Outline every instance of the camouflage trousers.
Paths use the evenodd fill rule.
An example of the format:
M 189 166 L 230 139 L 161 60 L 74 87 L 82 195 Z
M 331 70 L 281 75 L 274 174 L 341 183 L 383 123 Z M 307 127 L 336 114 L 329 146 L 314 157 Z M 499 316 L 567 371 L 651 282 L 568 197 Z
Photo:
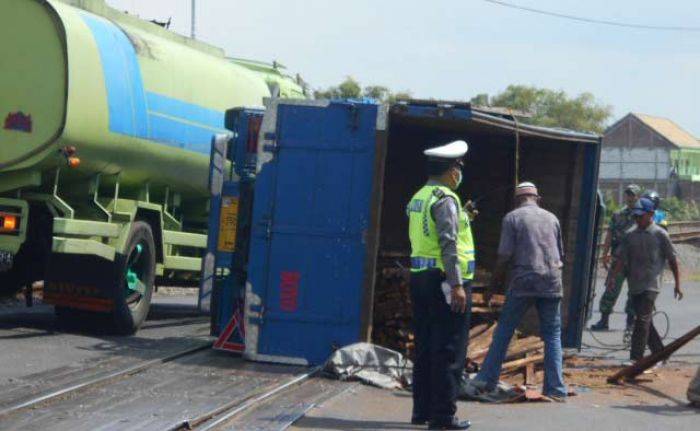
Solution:
M 609 269 L 605 284 L 606 288 L 601 298 L 599 309 L 602 314 L 611 314 L 613 311 L 618 298 L 622 290 L 622 287 L 626 279 L 625 273 L 620 273 L 615 277 L 615 281 L 612 289 L 608 288 L 610 276 L 612 278 L 612 271 Z M 632 316 L 634 313 L 629 296 L 629 291 L 625 307 L 625 313 Z M 616 261 L 614 258 L 611 263 L 610 268 L 614 268 L 616 265 Z

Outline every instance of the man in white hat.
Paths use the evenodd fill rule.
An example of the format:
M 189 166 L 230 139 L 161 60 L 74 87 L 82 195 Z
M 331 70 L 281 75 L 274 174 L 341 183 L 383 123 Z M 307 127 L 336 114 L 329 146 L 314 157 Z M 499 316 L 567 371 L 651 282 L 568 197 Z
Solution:
M 567 393 L 562 374 L 561 320 L 562 274 L 564 255 L 560 224 L 556 216 L 540 207 L 538 190 L 533 183 L 525 182 L 517 186 L 515 192 L 516 209 L 507 214 L 503 221 L 496 269 L 493 276 L 492 286 L 502 285 L 508 272 L 508 286 L 506 301 L 500 314 L 498 325 L 486 358 L 476 379 L 486 391 L 493 391 L 498 383 L 502 365 L 512 336 L 528 307 L 535 306 L 539 316 L 541 336 L 545 344 L 544 375 L 543 394 L 557 400 L 565 400 Z
M 465 141 L 456 141 L 449 144 L 426 150 L 429 180 L 413 197 L 408 205 L 409 235 L 412 249 L 411 260 L 411 294 L 416 345 L 413 378 L 413 403 L 412 424 L 429 424 L 429 429 L 467 429 L 470 425 L 469 421 L 460 421 L 455 417 L 457 394 L 463 371 L 468 341 L 470 302 L 470 284 L 475 271 L 474 248 L 469 218 L 462 206 L 459 196 L 454 192 L 462 182 L 462 160 L 469 147 Z

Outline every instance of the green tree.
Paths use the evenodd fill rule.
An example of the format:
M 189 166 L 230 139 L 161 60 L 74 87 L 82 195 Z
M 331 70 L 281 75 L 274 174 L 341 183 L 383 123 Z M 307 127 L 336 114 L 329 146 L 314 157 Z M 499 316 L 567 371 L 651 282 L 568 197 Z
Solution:
M 591 93 L 583 93 L 575 97 L 571 97 L 564 92 L 530 86 L 516 85 L 511 85 L 502 92 L 492 97 L 485 94 L 480 94 L 471 99 L 471 104 L 485 106 L 503 107 L 526 112 L 531 114 L 531 118 L 524 118 L 523 122 L 549 127 L 559 127 L 574 130 L 602 133 L 612 113 L 611 106 L 600 103 Z
M 387 87 L 379 85 L 369 86 L 365 87 L 363 95 L 367 97 L 383 101 L 387 99 L 391 93 Z
M 340 85 L 330 87 L 324 90 L 316 90 L 313 96 L 317 99 L 333 99 L 358 98 L 362 97 L 362 89 L 359 83 L 352 77 L 348 76 Z
M 412 98 L 412 93 L 409 91 L 399 91 L 401 92 L 394 93 L 390 93 L 384 101 L 391 103 L 393 103 L 399 100 L 407 100 Z
M 477 106 L 490 106 L 490 104 L 489 95 L 485 93 L 480 93 L 482 94 L 478 94 L 470 100 L 470 104 Z
M 347 77 L 342 83 L 337 86 L 332 86 L 325 89 L 320 89 L 313 92 L 316 99 L 355 99 L 365 97 L 374 99 L 379 101 L 392 103 L 398 100 L 402 100 L 411 98 L 411 92 L 405 91 L 394 93 L 388 87 L 380 85 L 373 85 L 365 86 L 363 89 L 358 81 L 351 77 Z

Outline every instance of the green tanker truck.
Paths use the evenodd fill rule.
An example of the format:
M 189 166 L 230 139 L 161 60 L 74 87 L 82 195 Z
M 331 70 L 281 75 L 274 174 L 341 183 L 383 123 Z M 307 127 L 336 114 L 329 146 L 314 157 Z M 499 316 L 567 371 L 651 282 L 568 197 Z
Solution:
M 58 317 L 69 319 L 87 319 L 118 333 L 134 333 L 147 315 L 154 284 L 196 285 L 201 266 L 201 250 L 206 247 L 207 179 L 211 136 L 224 131 L 224 110 L 237 106 L 261 106 L 274 88 L 281 97 L 303 97 L 305 90 L 276 67 L 227 59 L 223 51 L 110 8 L 101 0 L 3 0 L 0 4 L 0 106 L 0 295 L 11 294 L 36 281 L 44 281 L 44 301 L 55 305 Z

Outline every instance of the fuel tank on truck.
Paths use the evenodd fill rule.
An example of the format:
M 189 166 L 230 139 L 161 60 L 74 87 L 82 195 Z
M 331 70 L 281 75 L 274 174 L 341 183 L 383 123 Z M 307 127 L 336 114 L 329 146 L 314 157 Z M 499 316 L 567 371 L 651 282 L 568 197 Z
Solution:
M 99 173 L 106 176 L 117 174 L 124 190 L 148 184 L 152 187 L 166 187 L 186 198 L 205 196 L 210 142 L 213 133 L 224 133 L 224 111 L 235 106 L 261 106 L 271 92 L 260 74 L 227 60 L 222 50 L 170 32 L 158 26 L 112 9 L 101 0 L 2 0 L 0 6 L 0 59 L 0 193 L 45 184 L 54 167 L 66 165 L 60 149 L 75 146 L 80 166 L 61 173 L 61 186 L 65 191 L 71 183 L 82 183 Z

